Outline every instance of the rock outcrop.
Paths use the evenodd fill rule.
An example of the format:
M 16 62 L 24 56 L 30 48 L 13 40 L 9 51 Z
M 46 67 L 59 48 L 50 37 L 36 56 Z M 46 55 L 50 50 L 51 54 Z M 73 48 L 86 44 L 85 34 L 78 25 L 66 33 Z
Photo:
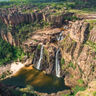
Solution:
M 94 29 L 90 31 L 89 28 L 89 24 L 82 21 L 75 21 L 77 22 L 73 23 L 71 29 L 68 30 L 70 31 L 65 32 L 65 38 L 61 43 L 61 48 L 62 58 L 64 58 L 65 62 L 65 64 L 61 66 L 64 67 L 63 70 L 66 70 L 67 73 L 65 73 L 65 84 L 68 86 L 72 87 L 76 85 L 88 84 L 88 82 L 91 82 L 94 78 L 95 80 L 95 72 L 96 74 L 95 70 L 96 60 L 94 59 L 96 54 L 95 49 L 95 37 L 96 37 L 95 35 L 96 31 L 95 33 L 95 28 L 92 28 Z M 80 80 L 81 82 L 81 83 L 79 82 Z

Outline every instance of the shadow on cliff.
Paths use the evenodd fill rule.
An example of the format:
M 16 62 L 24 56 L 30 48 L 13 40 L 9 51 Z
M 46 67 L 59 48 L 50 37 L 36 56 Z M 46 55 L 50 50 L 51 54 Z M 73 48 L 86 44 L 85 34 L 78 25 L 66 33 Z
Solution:
M 50 75 L 43 74 L 45 73 L 41 71 L 39 71 L 37 70 L 32 67 L 25 67 L 23 68 L 16 73 L 13 77 L 5 79 L 0 82 L 7 86 L 14 86 L 15 88 L 17 87 L 22 88 L 26 88 L 27 85 L 31 85 L 35 92 L 36 91 L 43 93 L 47 93 L 49 94 L 51 93 L 55 93 L 59 91 L 61 91 L 65 89 L 70 89 L 64 85 L 64 79 L 62 78 L 58 78 L 54 76 Z

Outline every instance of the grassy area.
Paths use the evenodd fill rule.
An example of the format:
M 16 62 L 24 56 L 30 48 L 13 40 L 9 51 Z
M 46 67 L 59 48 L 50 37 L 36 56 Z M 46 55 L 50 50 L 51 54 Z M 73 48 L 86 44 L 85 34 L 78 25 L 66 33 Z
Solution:
M 91 24 L 95 24 L 96 23 L 96 19 L 91 19 L 93 20 L 87 20 L 85 21 Z
M 74 13 L 81 15 L 82 15 L 95 14 L 96 13 L 96 9 L 92 8 L 94 10 L 92 10 L 88 8 L 83 8 L 85 9 L 70 9 L 67 11 Z
M 88 19 L 84 21 L 87 22 L 90 24 L 89 30 L 92 30 L 95 26 L 96 28 L 96 19 L 90 19 L 88 20 Z
M 49 6 L 50 7 L 49 11 L 50 13 L 50 10 L 53 10 L 57 12 L 53 13 L 55 12 L 51 12 L 51 14 L 58 14 L 65 10 L 66 9 L 71 8 L 69 7 L 73 4 L 71 3 L 66 4 L 66 2 L 46 2 L 48 3 L 42 2 L 44 3 L 32 3 L 32 5 L 36 6 L 35 9 L 39 11 L 45 8 L 47 7 L 45 6 Z M 33 12 L 33 8 L 27 10 L 23 10 L 24 13 L 28 13 Z M 65 8 L 65 9 L 64 10 L 64 8 Z
M 69 12 L 70 12 L 82 15 L 82 14 L 87 15 L 89 13 L 87 12 L 82 10 L 76 9 L 70 9 Z

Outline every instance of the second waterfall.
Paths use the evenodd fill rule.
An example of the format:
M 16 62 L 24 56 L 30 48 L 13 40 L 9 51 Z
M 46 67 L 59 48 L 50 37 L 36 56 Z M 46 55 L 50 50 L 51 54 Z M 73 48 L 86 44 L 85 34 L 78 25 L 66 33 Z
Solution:
M 60 65 L 59 56 L 60 49 L 58 48 L 56 52 L 55 62 L 56 74 L 57 77 L 60 77 L 60 73 L 61 73 L 60 69 Z M 64 36 L 63 38 L 63 32 L 65 31 L 61 31 L 59 35 L 58 37 L 57 35 L 57 41 L 63 40 Z
M 60 68 L 59 55 L 60 49 L 58 49 L 56 53 L 55 63 L 56 65 L 55 64 L 56 68 L 56 76 L 59 77 L 60 77 Z

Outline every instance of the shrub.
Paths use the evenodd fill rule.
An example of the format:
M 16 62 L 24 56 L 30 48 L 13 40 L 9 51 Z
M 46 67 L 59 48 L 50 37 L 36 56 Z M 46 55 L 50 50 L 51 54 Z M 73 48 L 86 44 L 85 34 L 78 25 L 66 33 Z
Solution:
M 64 95 L 64 94 L 60 96 L 76 96 L 77 92 L 82 91 L 86 90 L 85 89 L 85 87 L 75 86 L 77 87 L 73 88 L 72 87 L 73 93 Z
M 95 93 L 94 91 L 93 96 L 96 96 L 96 92 Z
M 93 49 L 96 53 L 96 43 L 89 40 L 89 41 L 86 42 L 86 45 L 90 46 L 92 50 Z
M 73 96 L 75 96 L 77 92 L 82 91 L 86 90 L 85 89 L 85 87 L 76 86 L 76 87 L 72 89 L 73 91 Z
M 41 45 L 38 45 L 37 48 L 39 51 L 41 49 Z
M 74 21 L 75 21 L 79 19 L 80 18 L 78 18 L 75 16 L 67 16 L 63 18 L 65 19 L 63 20 Z
M 68 67 L 72 67 L 74 69 L 77 67 L 71 62 L 68 64 Z
M 85 82 L 81 79 L 79 79 L 78 82 L 79 84 L 83 84 Z
M 64 58 L 61 58 L 61 64 L 65 64 L 65 62 Z

